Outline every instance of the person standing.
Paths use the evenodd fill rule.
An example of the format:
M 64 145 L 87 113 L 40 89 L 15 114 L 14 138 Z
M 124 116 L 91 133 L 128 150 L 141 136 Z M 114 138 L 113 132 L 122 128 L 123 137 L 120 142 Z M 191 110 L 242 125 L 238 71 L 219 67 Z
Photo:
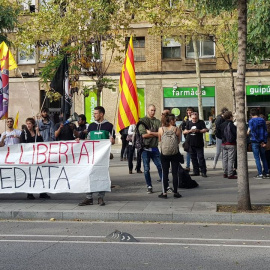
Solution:
M 191 121 L 191 115 L 194 111 L 194 108 L 192 107 L 188 107 L 186 110 L 186 116 L 184 118 L 182 123 L 181 124 L 181 129 L 183 133 L 186 128 L 188 122 Z M 184 170 L 190 171 L 190 154 L 191 153 L 187 152 L 186 157 L 186 169 Z M 184 135 L 185 139 L 187 135 L 185 133 Z
M 213 169 L 217 168 L 216 167 L 217 162 L 219 158 L 221 151 L 222 138 L 221 133 L 221 124 L 225 121 L 223 117 L 224 113 L 229 110 L 225 107 L 221 109 L 221 114 L 217 116 L 216 120 L 215 121 L 216 130 L 215 134 L 216 138 L 216 153 L 214 157 L 213 165 Z
M 265 153 L 265 146 L 266 148 L 268 134 L 267 133 L 267 128 L 265 120 L 263 118 L 259 117 L 259 113 L 258 109 L 254 108 L 253 107 L 250 111 L 250 113 L 251 119 L 249 120 L 250 138 L 252 149 L 253 154 L 255 159 L 256 167 L 257 167 L 258 175 L 254 177 L 255 179 L 270 178 L 270 176 L 268 170 L 268 166 Z M 263 169 L 262 171 L 262 166 L 263 164 Z M 262 161 L 262 165 L 261 164 Z
M 208 146 L 210 146 L 216 143 L 215 142 L 215 141 L 213 137 L 213 118 L 211 115 L 209 118 L 209 122 L 207 126 L 209 137 L 209 141 Z
M 120 158 L 121 161 L 126 160 L 126 157 L 124 156 L 128 156 L 127 154 L 128 140 L 127 142 L 128 131 L 129 127 L 127 127 L 125 128 L 121 130 L 120 130 L 122 145 L 121 149 Z
M 37 123 L 39 130 L 44 142 L 55 141 L 54 126 L 54 124 L 52 120 L 50 119 L 49 114 L 49 109 L 45 107 L 41 110 L 41 117 L 38 121 L 37 119 Z
M 135 148 L 135 147 L 133 143 L 136 126 L 137 125 L 133 124 L 129 126 L 128 131 L 127 139 L 128 145 L 128 152 L 127 150 L 128 160 L 129 174 L 132 174 L 133 166 L 133 159 Z M 142 173 L 141 168 L 141 154 L 138 150 L 137 155 L 136 164 L 137 164 L 135 169 L 137 172 L 138 173 Z
M 160 179 L 162 179 L 162 169 L 160 159 L 160 153 L 158 147 L 158 130 L 161 124 L 160 120 L 155 118 L 156 107 L 152 104 L 147 107 L 147 116 L 146 116 L 140 120 L 145 123 L 148 128 L 147 130 L 143 125 L 139 125 L 139 131 L 142 136 L 144 140 L 144 147 L 142 153 L 142 157 L 144 169 L 144 174 L 147 187 L 147 193 L 149 194 L 153 193 L 153 189 L 152 184 L 150 173 L 150 160 L 152 160 L 157 168 L 159 175 Z
M 178 186 L 178 171 L 179 163 L 180 159 L 179 144 L 181 140 L 181 133 L 180 129 L 175 126 L 176 119 L 174 114 L 168 114 L 162 118 L 162 127 L 159 128 L 158 133 L 159 142 L 161 143 L 161 156 L 162 172 L 163 172 L 162 176 L 163 192 L 157 197 L 167 199 L 167 191 L 169 186 L 168 181 L 169 183 L 169 177 L 168 179 L 170 164 L 172 168 L 173 182 L 173 186 L 174 198 L 179 198 L 182 196 L 177 192 Z
M 231 111 L 228 111 L 224 113 L 223 117 L 225 121 L 221 126 L 222 146 L 222 157 L 224 174 L 223 176 L 224 178 L 233 179 L 237 179 L 237 177 L 234 173 L 234 167 L 236 152 L 236 137 L 237 139 L 236 127 L 233 122 L 233 116 Z
M 94 116 L 95 122 L 91 123 L 88 127 L 88 139 L 92 140 L 109 139 L 110 139 L 111 144 L 115 144 L 115 132 L 112 124 L 104 118 L 105 114 L 105 110 L 103 106 L 98 106 L 94 108 Z M 86 194 L 86 198 L 81 202 L 78 205 L 80 206 L 93 205 L 93 192 L 90 192 Z M 104 198 L 105 194 L 105 191 L 100 190 L 98 193 L 98 202 L 99 206 L 105 206 Z
M 86 122 L 86 116 L 83 114 L 81 114 L 77 117 L 79 118 L 78 121 L 78 127 L 76 129 L 76 137 L 80 139 L 81 140 L 82 140 L 86 139 L 88 131 L 88 129 L 87 131 L 89 125 Z
M 22 131 L 20 137 L 20 143 L 28 143 L 43 142 L 43 139 L 40 133 L 39 128 L 40 127 L 36 126 L 36 123 L 34 118 L 27 118 L 26 121 L 26 126 L 27 128 Z M 40 198 L 49 199 L 50 197 L 45 193 L 41 193 L 40 196 Z M 27 199 L 32 200 L 36 199 L 35 198 L 33 194 L 27 194 Z M 43 195 L 46 194 L 45 196 Z
M 13 128 L 14 124 L 14 120 L 12 117 L 8 117 L 6 121 L 7 128 L 8 129 L 1 134 L 0 143 L 0 147 L 17 144 L 21 143 L 20 142 L 20 140 L 21 130 L 15 129 Z
M 193 112 L 191 116 L 191 121 L 189 121 L 184 132 L 184 134 L 188 134 L 189 138 L 188 137 L 189 143 L 189 150 L 193 166 L 193 174 L 190 175 L 193 176 L 199 176 L 200 174 L 200 169 L 201 171 L 201 176 L 203 177 L 207 177 L 206 171 L 207 172 L 205 159 L 204 156 L 204 146 L 203 133 L 206 133 L 208 130 L 205 125 L 205 123 L 203 120 L 199 120 L 198 114 L 197 112 Z

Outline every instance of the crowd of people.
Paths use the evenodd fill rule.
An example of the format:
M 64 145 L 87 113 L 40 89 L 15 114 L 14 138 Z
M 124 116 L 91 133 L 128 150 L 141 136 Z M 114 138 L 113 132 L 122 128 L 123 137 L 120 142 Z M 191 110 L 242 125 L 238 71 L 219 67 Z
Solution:
M 129 173 L 132 173 L 133 166 L 132 163 L 135 146 L 132 136 L 134 137 L 136 132 L 142 135 L 144 146 L 142 150 L 137 153 L 142 156 L 145 180 L 148 194 L 153 193 L 152 181 L 150 173 L 150 160 L 152 160 L 156 167 L 162 184 L 162 192 L 158 198 L 167 198 L 167 192 L 173 192 L 176 199 L 181 197 L 177 190 L 179 178 L 178 171 L 180 165 L 181 154 L 179 148 L 179 144 L 183 133 L 185 140 L 183 145 L 186 152 L 186 171 L 190 172 L 190 160 L 193 166 L 193 171 L 189 176 L 196 176 L 207 177 L 207 169 L 204 154 L 204 133 L 209 132 L 209 141 L 208 146 L 216 144 L 216 151 L 213 163 L 213 169 L 215 169 L 220 155 L 222 152 L 222 159 L 223 177 L 230 179 L 237 179 L 237 127 L 236 120 L 232 112 L 226 108 L 222 108 L 221 113 L 214 119 L 210 115 L 207 127 L 204 121 L 199 119 L 198 113 L 191 107 L 186 108 L 186 115 L 179 127 L 176 126 L 175 115 L 171 114 L 170 110 L 163 110 L 160 120 L 155 117 L 156 109 L 154 105 L 149 105 L 147 111 L 147 115 L 139 120 L 145 124 L 138 126 L 137 131 L 135 125 L 130 126 L 128 130 L 127 140 L 129 141 Z M 258 173 L 254 178 L 257 179 L 270 178 L 269 172 L 270 166 L 270 121 L 266 121 L 263 115 L 259 115 L 258 109 L 254 108 L 250 110 L 250 119 L 247 125 L 247 140 L 250 144 L 254 157 Z M 168 176 L 170 167 L 171 168 L 173 183 L 173 188 L 169 188 L 169 180 Z M 136 168 L 140 168 L 140 160 L 137 159 L 137 164 Z M 163 150 L 170 148 L 170 152 Z M 158 147 L 160 141 L 160 151 Z M 169 135 L 170 139 L 166 139 Z
M 222 153 L 223 178 L 237 179 L 237 126 L 232 112 L 224 107 L 215 120 L 210 116 L 207 128 L 204 121 L 199 119 L 198 113 L 191 107 L 186 108 L 186 114 L 180 126 L 176 127 L 176 117 L 167 109 L 163 111 L 160 120 L 155 117 L 156 107 L 152 104 L 147 107 L 147 115 L 139 120 L 138 125 L 133 124 L 121 131 L 122 146 L 120 158 L 122 162 L 125 158 L 125 151 L 127 155 L 129 174 L 133 174 L 133 161 L 136 161 L 135 171 L 142 174 L 141 161 L 143 162 L 144 175 L 148 194 L 153 193 L 152 179 L 150 172 L 150 161 L 152 160 L 157 169 L 159 177 L 157 181 L 162 182 L 160 198 L 166 199 L 169 193 L 173 193 L 173 198 L 180 198 L 181 196 L 178 191 L 179 181 L 179 169 L 183 169 L 181 164 L 183 159 L 179 146 L 183 134 L 185 141 L 183 145 L 186 152 L 186 172 L 190 172 L 190 160 L 193 166 L 193 171 L 189 176 L 196 176 L 207 177 L 207 169 L 204 154 L 204 134 L 210 131 L 208 145 L 216 144 L 216 151 L 213 163 L 213 169 L 215 169 L 220 155 Z M 64 122 L 62 113 L 59 118 L 60 122 L 56 124 L 50 119 L 48 108 L 43 108 L 39 119 L 27 118 L 21 130 L 14 128 L 14 119 L 10 117 L 6 120 L 6 130 L 1 134 L 0 147 L 22 143 L 47 142 L 52 141 L 109 139 L 111 144 L 115 144 L 115 132 L 112 124 L 105 119 L 105 109 L 101 106 L 96 106 L 94 110 L 94 122 L 88 125 L 84 114 L 78 115 L 78 126 L 69 121 Z M 258 179 L 269 178 L 270 158 L 270 121 L 266 121 L 256 108 L 250 110 L 247 133 L 255 161 L 258 173 L 254 178 Z M 93 193 L 87 193 L 85 198 L 78 206 L 93 205 Z M 104 206 L 105 191 L 98 191 L 98 205 Z M 38 196 L 44 199 L 51 199 L 47 193 L 42 193 Z M 170 169 L 172 174 L 172 189 L 169 185 L 169 175 Z M 34 200 L 36 196 L 27 193 L 27 199 Z
M 78 115 L 78 127 L 73 122 L 69 121 L 63 122 L 63 114 L 60 114 L 59 119 L 59 123 L 54 124 L 54 122 L 50 119 L 48 108 L 43 107 L 40 115 L 40 119 L 34 118 L 27 118 L 21 130 L 17 129 L 14 129 L 14 119 L 10 116 L 6 121 L 6 130 L 1 134 L 0 143 L 0 147 L 23 143 L 47 142 L 52 141 L 82 140 L 87 139 L 95 140 L 96 139 L 110 139 L 111 143 L 115 144 L 115 132 L 113 128 L 113 125 L 104 118 L 105 114 L 105 109 L 101 106 L 94 107 L 94 122 L 90 124 L 86 124 L 86 118 L 84 114 Z M 93 204 L 93 193 L 87 193 L 85 199 L 79 203 L 79 206 L 89 205 Z M 98 193 L 98 203 L 101 207 L 105 205 L 104 199 L 105 193 L 103 190 Z M 46 193 L 42 193 L 38 196 L 43 199 L 50 199 L 50 196 Z M 32 194 L 27 194 L 27 199 L 34 200 L 35 196 Z M 69 114 L 65 117 L 68 118 Z

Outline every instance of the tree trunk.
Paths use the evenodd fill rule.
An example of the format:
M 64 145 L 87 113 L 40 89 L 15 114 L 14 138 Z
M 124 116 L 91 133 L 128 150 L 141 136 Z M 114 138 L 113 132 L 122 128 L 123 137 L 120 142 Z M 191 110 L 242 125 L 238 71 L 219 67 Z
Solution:
M 201 82 L 201 77 L 200 68 L 199 57 L 197 45 L 196 40 L 197 39 L 193 36 L 192 38 L 194 51 L 194 57 L 196 68 L 197 81 L 198 81 L 197 85 L 198 85 L 197 89 L 198 97 L 198 106 L 199 118 L 202 120 L 204 120 L 203 112 L 202 99 Z
M 231 88 L 233 100 L 233 112 L 236 112 L 236 104 L 235 91 L 236 93 L 234 79 L 232 64 L 231 62 L 229 65 L 230 70 L 229 68 L 231 79 Z
M 245 84 L 246 62 L 247 33 L 247 0 L 238 0 L 238 65 L 237 69 L 236 90 L 236 102 L 237 124 L 237 149 L 238 171 L 238 210 L 250 210 L 251 208 L 250 196 L 249 187 L 248 168 L 247 159 L 247 131 L 245 117 L 246 112 L 245 103 Z

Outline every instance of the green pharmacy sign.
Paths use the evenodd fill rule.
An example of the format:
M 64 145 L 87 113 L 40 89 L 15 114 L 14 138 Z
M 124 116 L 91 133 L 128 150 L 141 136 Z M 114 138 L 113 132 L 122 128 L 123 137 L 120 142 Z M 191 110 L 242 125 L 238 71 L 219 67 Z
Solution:
M 188 98 L 197 97 L 198 95 L 197 87 L 180 87 L 176 88 L 163 88 L 164 94 L 164 98 Z M 215 87 L 213 86 L 206 86 L 208 87 L 204 87 L 201 89 L 202 93 L 202 97 L 215 97 Z
M 246 95 L 252 96 L 255 95 L 253 96 L 264 95 L 270 95 L 270 85 L 248 85 L 250 86 L 246 86 Z

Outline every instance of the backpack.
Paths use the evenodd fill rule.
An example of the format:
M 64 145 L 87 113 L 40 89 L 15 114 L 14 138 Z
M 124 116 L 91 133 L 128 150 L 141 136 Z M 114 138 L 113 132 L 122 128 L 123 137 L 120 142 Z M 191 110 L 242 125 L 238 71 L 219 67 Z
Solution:
M 145 146 L 143 136 L 142 138 L 142 134 L 140 134 L 139 130 L 139 126 L 142 125 L 146 128 L 144 129 L 149 129 L 149 128 L 144 122 L 140 121 L 136 124 L 135 132 L 134 130 L 134 136 L 133 145 L 138 151 L 142 151 L 143 150 Z
M 182 166 L 179 163 L 178 172 L 178 187 L 181 188 L 186 189 L 190 189 L 198 187 L 200 185 L 194 180 L 192 180 L 189 174 L 186 170 L 184 170 Z
M 161 137 L 161 153 L 164 155 L 176 155 L 179 151 L 179 147 L 178 138 L 176 134 L 176 130 L 175 128 L 168 130 L 170 129 L 166 129 L 162 128 L 163 129 L 163 133 Z
M 226 142 L 231 143 L 235 141 L 235 139 L 231 131 L 230 124 L 229 122 L 226 127 L 224 129 L 224 136 L 226 140 Z

